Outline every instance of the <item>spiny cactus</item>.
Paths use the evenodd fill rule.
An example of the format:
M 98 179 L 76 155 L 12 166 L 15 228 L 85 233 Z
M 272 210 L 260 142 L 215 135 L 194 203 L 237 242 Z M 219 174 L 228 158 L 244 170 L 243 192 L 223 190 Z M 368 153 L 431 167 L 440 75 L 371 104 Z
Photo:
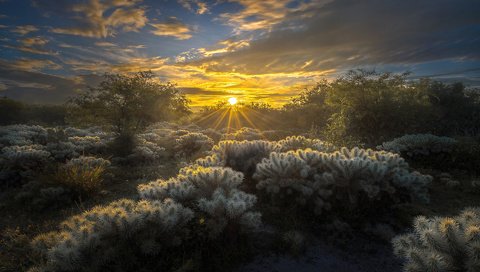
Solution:
M 151 133 L 156 136 L 153 136 L 149 134 L 143 134 L 137 138 L 137 142 L 133 150 L 132 154 L 127 156 L 127 163 L 137 165 L 141 164 L 145 165 L 146 164 L 151 164 L 157 162 L 162 159 L 166 157 L 166 149 L 152 141 L 159 139 L 155 138 L 158 135 Z
M 440 217 L 428 218 L 421 216 L 416 218 L 414 225 L 414 232 L 407 234 L 398 236 L 392 240 L 395 255 L 403 258 L 406 262 L 403 270 L 407 272 L 440 271 L 462 271 L 473 272 L 480 271 L 480 208 L 468 208 L 458 216 L 452 218 L 446 217 Z
M 60 224 L 60 230 L 37 236 L 32 243 L 32 248 L 43 257 L 43 263 L 29 271 L 109 271 L 116 267 L 115 271 L 133 271 L 148 266 L 148 259 L 165 253 L 182 243 L 184 226 L 193 218 L 193 212 L 170 199 L 162 201 L 148 201 L 144 200 L 137 202 L 130 200 L 123 199 L 111 203 L 106 206 L 98 206 L 80 215 L 74 216 Z M 161 265 L 165 260 L 156 257 L 156 263 Z M 163 270 L 161 266 L 155 269 Z
M 178 155 L 183 156 L 189 158 L 195 155 L 201 155 L 212 148 L 215 142 L 208 136 L 201 133 L 187 133 L 177 138 L 176 141 L 175 149 Z
M 71 136 L 73 137 L 68 137 L 68 141 L 74 144 L 75 145 L 75 149 L 78 153 L 86 155 L 87 154 L 98 154 L 104 152 L 105 149 L 107 145 L 107 142 L 103 139 L 98 136 Z
M 230 167 L 235 170 L 240 171 L 248 177 L 254 172 L 256 164 L 260 162 L 263 158 L 267 157 L 271 152 L 275 150 L 276 143 L 274 142 L 259 140 L 253 141 L 222 141 L 213 147 L 212 151 L 214 158 L 209 161 L 212 163 L 218 163 L 211 166 L 219 166 Z
M 397 202 L 402 196 L 402 191 L 406 191 L 407 195 L 428 202 L 427 184 L 431 181 L 431 176 L 424 176 L 418 173 L 409 171 L 408 166 L 399 155 L 385 152 L 378 152 L 371 150 L 341 148 L 341 150 L 333 153 L 328 153 L 316 151 L 310 149 L 293 151 L 282 153 L 272 152 L 268 158 L 259 163 L 253 177 L 258 182 L 257 189 L 265 192 L 274 199 L 288 203 L 293 199 L 297 205 L 313 208 L 314 212 L 318 214 L 333 209 L 349 207 L 355 209 L 368 207 L 367 203 L 358 204 L 359 199 L 367 199 L 372 203 L 379 201 Z
M 331 152 L 335 150 L 333 145 L 327 143 L 318 139 L 310 139 L 303 136 L 289 136 L 284 139 L 279 141 L 278 140 L 275 150 L 277 152 L 284 152 L 292 150 L 304 149 L 308 148 L 319 151 L 327 152 Z
M 381 149 L 393 152 L 404 155 L 404 156 L 413 157 L 420 155 L 426 156 L 441 153 L 451 153 L 457 143 L 457 142 L 454 138 L 436 136 L 431 134 L 409 134 L 395 139 L 389 142 L 385 142 L 381 145 L 376 148 Z
M 144 185 L 140 185 L 138 189 L 140 197 L 144 199 L 150 199 L 161 200 L 167 198 L 171 198 L 200 213 L 196 215 L 204 221 L 212 237 L 214 237 L 223 231 L 227 225 L 233 226 L 238 225 L 245 230 L 258 227 L 260 223 L 260 214 L 256 212 L 251 211 L 256 201 L 256 197 L 239 190 L 238 187 L 243 181 L 243 174 L 229 168 L 215 167 L 203 167 L 195 165 L 181 169 L 179 175 L 166 181 L 162 180 L 158 180 Z
M 0 185 L 11 184 L 18 185 L 32 179 L 39 173 L 45 170 L 45 166 L 50 162 L 50 153 L 44 149 L 44 146 L 40 145 L 27 145 L 23 146 L 8 146 L 1 149 L 0 156 Z
M 4 146 L 13 146 L 18 145 L 18 146 L 38 144 L 45 144 L 47 139 L 48 134 L 46 129 L 40 126 L 34 125 L 35 126 L 23 125 L 10 125 L 0 127 L 0 148 Z
M 242 127 L 244 128 L 239 129 L 232 133 L 225 134 L 223 137 L 223 140 L 233 140 L 242 141 L 246 140 L 248 141 L 264 139 L 264 137 L 261 131 L 260 130 L 247 127 Z

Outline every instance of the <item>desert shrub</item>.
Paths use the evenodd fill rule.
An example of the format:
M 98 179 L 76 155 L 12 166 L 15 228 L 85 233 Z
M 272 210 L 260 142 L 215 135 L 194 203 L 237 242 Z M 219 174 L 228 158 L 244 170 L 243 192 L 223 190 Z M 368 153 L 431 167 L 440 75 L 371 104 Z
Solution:
M 176 139 L 175 151 L 177 151 L 177 155 L 182 156 L 188 158 L 192 157 L 196 155 L 203 155 L 207 151 L 211 150 L 215 142 L 208 136 L 201 133 L 197 133 L 193 132 L 194 133 L 189 133 L 181 136 Z
M 322 130 L 325 139 L 338 145 L 355 144 L 365 143 L 369 146 L 375 145 L 402 134 L 429 131 L 428 121 L 436 120 L 433 112 L 428 90 L 425 86 L 407 81 L 407 74 L 378 73 L 364 70 L 358 70 L 349 72 L 333 81 L 321 81 L 313 89 L 307 90 L 295 99 L 285 107 L 287 114 L 286 119 L 297 118 L 307 121 L 302 125 L 306 129 L 315 126 Z
M 122 199 L 111 203 L 106 206 L 98 206 L 80 215 L 74 216 L 61 223 L 59 231 L 39 235 L 32 242 L 33 249 L 41 255 L 42 259 L 39 265 L 29 271 L 135 271 L 139 269 L 166 270 L 173 269 L 174 259 L 181 255 L 178 249 L 185 237 L 184 227 L 193 218 L 193 211 L 171 200 L 159 201 L 148 201 L 144 200 L 137 202 L 130 200 Z
M 170 179 L 166 181 L 161 179 L 144 185 L 140 185 L 138 189 L 141 198 L 151 200 L 162 200 L 166 198 L 171 198 L 195 211 L 198 219 L 203 221 L 208 231 L 209 236 L 214 238 L 226 230 L 232 235 L 241 230 L 248 230 L 258 227 L 260 223 L 260 214 L 251 210 L 256 202 L 256 197 L 246 193 L 238 189 L 239 185 L 243 182 L 243 174 L 229 168 L 215 167 L 205 167 L 194 165 L 181 169 L 178 176 Z
M 414 223 L 414 228 L 413 232 L 403 235 L 398 236 L 393 239 L 393 243 L 394 253 L 405 260 L 404 271 L 466 271 L 480 271 L 480 208 L 470 208 L 465 210 L 459 215 L 453 218 L 447 217 L 441 217 L 427 218 L 423 216 L 417 217 Z
M 167 83 L 163 84 L 155 80 L 153 72 L 139 72 L 132 74 L 106 74 L 103 81 L 96 87 L 87 90 L 72 98 L 69 102 L 69 121 L 81 125 L 100 125 L 107 131 L 112 132 L 115 138 L 122 137 L 131 137 L 133 142 L 133 136 L 141 132 L 149 125 L 159 121 L 173 119 L 188 115 L 190 111 L 186 97 L 179 92 L 172 83 Z M 117 155 L 122 157 L 131 153 L 133 146 L 120 144 L 116 146 Z
M 300 150 L 283 153 L 272 152 L 269 157 L 258 164 L 253 178 L 258 181 L 257 188 L 260 192 L 266 194 L 274 205 L 287 209 L 294 208 L 295 212 L 306 212 L 318 214 L 331 211 L 337 215 L 343 215 L 354 218 L 368 217 L 388 210 L 394 204 L 409 201 L 414 199 L 428 202 L 427 184 L 431 181 L 431 177 L 412 172 L 408 169 L 408 165 L 399 155 L 382 151 L 365 150 L 356 148 L 352 149 L 343 148 L 338 152 L 328 153 L 311 150 Z
M 45 151 L 43 146 L 39 145 L 26 145 L 24 146 L 9 146 L 2 148 L 0 155 L 0 183 L 2 186 L 9 185 L 20 185 L 32 179 L 45 170 L 51 161 L 49 152 Z
M 81 156 L 81 157 L 70 160 L 59 168 L 55 176 L 55 180 L 60 184 L 65 186 L 81 194 L 91 194 L 98 191 L 102 184 L 107 167 L 110 165 L 110 161 L 101 158 Z

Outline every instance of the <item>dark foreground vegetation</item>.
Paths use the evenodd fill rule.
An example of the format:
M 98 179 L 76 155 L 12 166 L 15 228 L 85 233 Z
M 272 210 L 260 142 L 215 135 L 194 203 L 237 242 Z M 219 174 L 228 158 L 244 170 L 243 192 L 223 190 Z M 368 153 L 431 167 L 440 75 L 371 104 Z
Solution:
M 5 98 L 1 100 L 0 155 L 0 271 L 262 271 L 290 269 L 272 262 L 259 266 L 255 259 L 269 260 L 271 254 L 296 258 L 318 254 L 314 268 L 330 271 L 480 271 L 480 181 L 477 177 L 480 163 L 480 99 L 478 90 L 467 88 L 460 83 L 449 85 L 427 79 L 408 81 L 406 75 L 353 71 L 331 82 L 324 81 L 295 97 L 280 110 L 261 103 L 232 106 L 220 104 L 192 114 L 187 99 L 171 84 L 158 83 L 150 72 L 131 75 L 107 75 L 101 85 L 75 97 L 64 106 L 37 106 L 25 105 Z

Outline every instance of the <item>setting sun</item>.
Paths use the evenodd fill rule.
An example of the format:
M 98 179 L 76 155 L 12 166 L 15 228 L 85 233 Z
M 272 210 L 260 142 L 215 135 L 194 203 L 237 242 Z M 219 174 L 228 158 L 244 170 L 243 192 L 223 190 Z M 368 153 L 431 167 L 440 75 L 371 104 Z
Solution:
M 233 105 L 237 104 L 238 100 L 236 99 L 238 98 L 232 97 L 228 99 L 228 103 L 233 106 Z

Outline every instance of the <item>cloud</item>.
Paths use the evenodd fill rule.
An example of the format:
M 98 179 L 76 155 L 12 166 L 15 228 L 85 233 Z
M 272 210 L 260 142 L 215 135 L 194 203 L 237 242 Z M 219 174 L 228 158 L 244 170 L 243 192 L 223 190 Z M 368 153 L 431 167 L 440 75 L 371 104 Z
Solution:
M 18 41 L 23 44 L 25 46 L 30 46 L 28 47 L 35 46 L 43 46 L 49 42 L 49 40 L 43 37 L 37 36 L 38 37 L 33 37 L 25 38 Z
M 63 103 L 70 97 L 76 94 L 78 90 L 86 88 L 87 85 L 95 86 L 100 82 L 101 77 L 91 75 L 87 76 L 69 77 L 63 77 L 41 73 L 33 71 L 15 70 L 10 67 L 4 67 L 0 62 L 0 85 L 5 87 L 2 92 L 2 96 L 6 96 L 18 100 L 30 103 L 35 103 L 56 104 Z
M 155 28 L 155 29 L 150 32 L 158 36 L 169 36 L 177 38 L 175 39 L 183 40 L 188 39 L 192 37 L 191 33 L 192 29 L 187 25 L 182 22 L 175 17 L 170 17 L 169 19 L 163 22 L 159 23 L 151 23 L 150 25 Z
M 146 11 L 144 7 L 138 7 L 139 0 L 128 1 L 126 0 L 112 0 L 108 1 L 90 0 L 89 1 L 60 7 L 76 15 L 72 17 L 75 24 L 74 26 L 52 28 L 50 31 L 56 33 L 82 36 L 87 37 L 103 38 L 114 35 L 120 30 L 125 32 L 134 31 L 138 31 L 145 26 L 148 20 L 145 14 Z M 48 8 L 54 6 L 48 1 L 39 1 L 35 2 L 36 6 Z M 49 9 L 58 13 L 60 8 Z
M 186 62 L 200 59 L 230 52 L 233 52 L 249 46 L 249 39 L 238 40 L 232 39 L 227 39 L 217 43 L 217 44 L 211 47 L 207 48 L 201 48 L 191 49 L 185 52 L 181 53 L 175 57 L 176 62 Z
M 316 15 L 309 17 L 300 12 L 283 18 L 284 22 L 272 28 L 268 34 L 251 41 L 248 47 L 221 55 L 216 55 L 192 62 L 189 64 L 206 67 L 206 71 L 229 72 L 236 72 L 248 74 L 260 74 L 306 72 L 320 72 L 333 69 L 346 69 L 370 65 L 401 64 L 410 64 L 443 59 L 480 59 L 480 40 L 478 34 L 480 5 L 467 0 L 443 0 L 425 3 L 412 0 L 399 1 L 391 0 L 374 0 L 366 2 L 351 0 L 337 0 L 332 2 L 311 6 L 306 13 Z M 301 24 L 294 28 L 285 28 L 283 24 L 298 23 L 297 17 L 302 17 Z
M 96 47 L 97 46 L 104 47 L 116 47 L 117 45 L 113 43 L 107 42 L 95 42 Z
M 16 60 L 10 61 L 0 60 L 0 67 L 3 67 L 8 68 L 13 70 L 34 71 L 45 69 L 57 70 L 63 68 L 60 65 L 50 60 L 38 59 L 32 59 L 22 58 Z
M 284 24 L 286 19 L 301 18 L 309 17 L 313 15 L 312 8 L 324 5 L 332 0 L 293 1 L 291 0 L 265 0 L 261 1 L 255 0 L 230 0 L 229 2 L 237 3 L 243 7 L 239 12 L 231 13 L 224 13 L 220 15 L 220 19 L 235 29 L 237 33 L 246 31 L 265 30 L 269 30 L 276 25 L 281 23 Z
M 49 41 L 49 40 L 43 37 L 37 36 L 35 37 L 31 37 L 18 40 L 16 41 L 20 44 L 7 44 L 3 45 L 3 47 L 12 49 L 33 54 L 47 55 L 54 56 L 58 55 L 58 52 L 54 52 L 46 49 L 44 47 Z
M 25 35 L 29 33 L 38 31 L 39 29 L 36 27 L 32 25 L 24 25 L 22 26 L 16 26 L 13 30 L 12 28 L 11 32 L 16 33 L 21 35 Z
M 178 1 L 182 6 L 190 11 L 195 13 L 198 14 L 204 14 L 210 12 L 206 3 L 198 0 L 178 0 Z

